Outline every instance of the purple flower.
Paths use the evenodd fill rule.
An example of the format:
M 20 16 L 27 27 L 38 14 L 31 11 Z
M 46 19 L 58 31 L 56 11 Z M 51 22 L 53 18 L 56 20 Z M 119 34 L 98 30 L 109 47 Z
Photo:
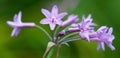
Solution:
M 71 28 L 69 28 L 70 33 L 71 31 L 74 32 L 72 31 L 77 31 L 78 32 L 79 30 L 81 38 L 83 38 L 89 41 L 90 41 L 89 34 L 93 32 L 94 32 L 94 30 L 93 26 L 96 26 L 96 24 L 92 23 L 92 19 L 90 14 L 86 19 L 83 15 L 82 20 L 82 22 L 78 24 L 73 24 Z
M 93 41 L 97 41 L 98 43 L 98 45 L 97 50 L 101 50 L 99 49 L 105 50 L 104 45 L 105 42 L 110 49 L 111 47 L 111 50 L 115 50 L 115 48 L 112 44 L 113 39 L 114 41 L 114 35 L 112 35 L 113 30 L 112 26 L 111 28 L 105 27 L 107 26 L 103 26 L 101 27 L 95 32 L 91 34 L 90 35 L 90 40 Z
M 105 42 L 110 49 L 111 47 L 111 50 L 115 50 L 115 48 L 112 44 L 112 42 L 114 39 L 114 35 L 112 35 L 113 29 L 112 27 L 108 29 L 108 27 L 104 26 L 103 26 L 99 28 L 97 32 L 97 36 L 99 40 L 98 43 L 98 49 L 97 47 L 98 51 L 100 49 L 105 50 L 104 45 Z M 108 30 L 108 33 L 107 31 Z
M 62 23 L 62 26 L 65 26 L 69 24 L 77 22 L 79 20 L 77 16 L 77 15 L 72 14 L 72 15 L 69 16 L 67 20 Z
M 42 11 L 42 13 L 47 17 L 40 21 L 41 24 L 49 24 L 50 25 L 50 29 L 53 30 L 54 30 L 54 29 L 56 25 L 56 24 L 61 25 L 62 24 L 62 20 L 61 19 L 66 15 L 68 14 L 65 12 L 58 14 L 58 8 L 55 4 L 52 9 L 51 14 L 48 10 L 44 9 L 40 10 Z
M 13 20 L 14 18 L 14 22 L 10 21 L 7 21 L 7 24 L 14 28 L 11 34 L 11 36 L 17 36 L 19 33 L 21 28 L 28 27 L 34 27 L 36 25 L 33 23 L 25 23 L 21 22 L 22 11 L 21 13 L 21 11 L 17 14 L 19 15 L 15 14 Z

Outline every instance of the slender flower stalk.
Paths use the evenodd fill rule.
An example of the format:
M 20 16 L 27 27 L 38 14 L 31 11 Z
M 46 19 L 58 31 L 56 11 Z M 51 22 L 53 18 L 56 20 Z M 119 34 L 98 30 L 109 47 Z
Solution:
M 36 25 L 36 27 L 43 31 L 49 38 L 51 41 L 52 39 L 52 38 L 48 32 L 40 26 Z
M 69 38 L 69 37 L 74 35 L 79 33 L 77 32 L 69 34 L 62 38 L 59 42 L 64 40 L 65 39 Z
M 61 26 L 57 26 L 57 27 L 53 34 L 53 41 L 56 42 L 57 45 L 58 35 L 58 31 L 60 27 Z
M 56 48 L 56 58 L 60 57 L 59 56 L 59 48 L 60 50 L 59 45 L 57 45 Z
M 69 42 L 76 41 L 76 40 L 80 40 L 80 36 L 76 36 L 76 37 L 64 39 L 65 40 L 60 40 L 59 43 L 60 45 L 65 44 Z

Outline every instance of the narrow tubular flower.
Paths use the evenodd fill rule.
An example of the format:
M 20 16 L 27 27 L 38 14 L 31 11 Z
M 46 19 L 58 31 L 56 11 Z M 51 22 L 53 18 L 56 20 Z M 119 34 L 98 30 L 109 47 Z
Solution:
M 69 16 L 67 20 L 62 23 L 62 26 L 64 26 L 77 22 L 79 20 L 77 16 L 77 15 L 76 15 L 73 14 Z
M 81 38 L 83 38 L 89 41 L 90 41 L 89 34 L 93 32 L 94 32 L 94 30 L 93 26 L 97 26 L 96 25 L 95 23 L 92 23 L 92 20 L 91 15 L 88 15 L 88 17 L 86 19 L 83 15 L 82 20 L 82 22 L 78 24 L 73 24 L 71 28 L 67 29 L 71 32 L 76 31 L 78 32 L 79 31 Z
M 70 26 L 72 27 L 67 30 L 70 32 L 80 32 L 80 29 L 78 28 L 78 24 L 75 24 L 75 23 Z
M 56 24 L 61 25 L 62 24 L 62 20 L 61 19 L 66 15 L 68 14 L 65 12 L 58 14 L 58 7 L 55 5 L 54 5 L 51 11 L 51 13 L 47 10 L 46 9 L 42 9 L 41 12 L 47 17 L 43 19 L 39 22 L 42 24 L 49 24 L 50 25 L 50 29 L 53 30 L 54 30 L 54 29 L 56 25 Z
M 115 50 L 115 48 L 112 44 L 112 42 L 114 39 L 114 35 L 112 35 L 113 30 L 112 26 L 111 28 L 105 27 L 107 26 L 103 26 L 101 27 L 97 30 L 96 34 L 89 36 L 92 37 L 91 40 L 99 42 L 98 43 L 98 45 L 97 50 L 101 50 L 99 49 L 105 50 L 104 45 L 104 43 L 106 43 L 108 47 L 112 50 Z M 95 38 L 97 39 L 94 39 Z
M 21 28 L 28 27 L 34 27 L 36 25 L 33 23 L 23 23 L 21 20 L 22 14 L 21 10 L 18 14 L 15 14 L 13 19 L 14 19 L 13 23 L 12 21 L 7 21 L 7 24 L 14 28 L 11 34 L 11 36 L 17 36 L 19 33 Z

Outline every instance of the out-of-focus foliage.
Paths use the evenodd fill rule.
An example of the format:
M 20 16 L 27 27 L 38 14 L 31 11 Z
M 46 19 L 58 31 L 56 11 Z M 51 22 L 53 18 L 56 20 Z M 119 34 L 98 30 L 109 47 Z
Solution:
M 120 35 L 120 22 L 119 24 L 120 18 L 120 0 L 0 0 L 0 58 L 42 58 L 42 56 L 46 48 L 47 42 L 49 42 L 49 40 L 47 36 L 40 30 L 36 28 L 25 28 L 21 30 L 20 34 L 16 37 L 12 37 L 10 36 L 12 29 L 12 28 L 7 25 L 6 22 L 8 20 L 13 20 L 13 18 L 14 14 L 20 12 L 18 11 L 22 11 L 23 16 L 22 17 L 22 21 L 25 22 L 34 22 L 39 25 L 40 25 L 44 28 L 51 34 L 53 33 L 50 30 L 48 25 L 43 25 L 39 24 L 39 21 L 43 18 L 44 18 L 43 14 L 41 12 L 41 8 L 45 8 L 50 10 L 54 4 L 58 5 L 60 12 L 63 11 L 65 11 L 69 13 L 70 14 L 75 13 L 73 14 L 77 14 L 81 21 L 82 14 L 83 15 L 88 16 L 86 15 L 91 14 L 92 14 L 93 21 L 97 24 L 98 24 L 98 27 L 96 27 L 97 30 L 100 26 L 105 25 L 115 28 L 113 33 L 115 36 L 115 41 L 114 39 L 113 44 L 116 48 L 116 50 L 114 51 L 112 51 L 106 46 L 105 45 L 106 49 L 105 51 L 98 51 L 96 50 L 97 44 L 96 42 L 89 42 L 82 40 L 77 41 L 73 42 L 70 42 L 70 47 L 68 47 L 64 45 L 60 47 L 60 54 L 59 58 L 119 58 L 120 56 L 120 45 L 119 47 L 120 41 L 119 37 Z

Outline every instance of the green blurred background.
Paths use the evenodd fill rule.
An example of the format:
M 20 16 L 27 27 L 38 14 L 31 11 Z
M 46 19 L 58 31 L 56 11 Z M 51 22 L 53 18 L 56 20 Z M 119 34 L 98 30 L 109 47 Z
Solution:
M 51 32 L 48 25 L 43 25 L 39 24 L 39 22 L 44 16 L 41 12 L 41 8 L 45 8 L 49 10 L 51 10 L 52 6 L 56 4 L 59 8 L 61 13 L 62 12 L 65 11 L 69 13 L 70 14 L 75 13 L 73 14 L 77 14 L 81 21 L 82 14 L 83 15 L 93 14 L 92 15 L 93 20 L 97 25 L 98 23 L 98 27 L 95 28 L 98 29 L 101 25 L 106 25 L 109 27 L 113 27 L 114 29 L 113 35 L 114 33 L 115 37 L 115 41 L 114 39 L 113 44 L 116 48 L 116 50 L 115 51 L 111 51 L 107 46 L 105 46 L 106 50 L 104 51 L 97 51 L 97 43 L 95 42 L 89 42 L 82 40 L 72 42 L 68 43 L 70 44 L 70 47 L 64 46 L 66 45 L 61 46 L 60 50 L 60 54 L 59 58 L 119 58 L 120 56 L 120 37 L 119 39 L 120 33 L 120 12 L 120 0 L 0 0 L 0 58 L 42 58 L 42 56 L 46 48 L 47 42 L 49 42 L 49 40 L 43 32 L 36 28 L 23 28 L 17 37 L 11 37 L 12 28 L 6 24 L 6 21 L 11 20 L 12 22 L 14 14 L 20 12 L 18 11 L 22 11 L 22 21 L 25 22 L 34 22 L 39 25 L 40 25 L 44 28 L 51 34 Z

